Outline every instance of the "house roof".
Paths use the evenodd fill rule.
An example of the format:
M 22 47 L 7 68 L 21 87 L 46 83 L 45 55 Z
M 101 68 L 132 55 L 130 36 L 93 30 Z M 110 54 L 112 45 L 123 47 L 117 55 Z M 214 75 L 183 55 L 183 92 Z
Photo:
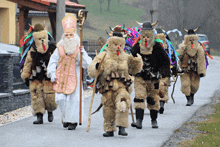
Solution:
M 57 0 L 27 0 L 29 1 L 25 0 L 6 0 L 9 1 L 16 3 L 17 3 L 18 7 L 23 7 L 29 10 L 41 11 L 52 12 L 56 12 Z M 85 9 L 86 7 L 85 5 L 77 4 L 77 3 L 66 0 L 65 2 L 67 11 L 70 11 L 74 9 Z
M 31 0 L 31 1 L 39 3 L 46 5 L 50 6 L 49 5 L 57 4 L 57 0 Z M 72 2 L 66 0 L 65 2 L 66 6 L 70 6 L 81 7 L 87 7 L 84 5 L 82 5 Z
M 69 6 L 82 7 L 87 7 L 85 5 L 81 5 L 74 2 L 68 1 L 64 2 L 67 3 L 65 4 Z M 51 4 L 56 4 L 57 2 L 57 0 L 33 0 L 31 1 L 36 1 L 47 2 Z
M 48 16 L 48 12 L 38 11 L 30 10 L 28 13 L 28 15 L 29 17 L 34 16 Z M 16 12 L 16 16 L 19 16 L 19 9 L 17 8 L 18 11 Z

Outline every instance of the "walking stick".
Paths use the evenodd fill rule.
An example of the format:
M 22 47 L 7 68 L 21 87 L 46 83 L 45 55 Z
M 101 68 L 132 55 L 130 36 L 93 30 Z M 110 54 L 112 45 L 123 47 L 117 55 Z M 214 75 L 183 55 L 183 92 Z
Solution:
M 177 75 L 175 83 L 173 85 L 173 89 L 171 95 L 171 97 L 173 101 L 174 104 L 175 102 L 175 101 L 173 97 L 175 86 L 175 85 L 177 81 L 178 77 Z
M 133 123 L 135 123 L 134 118 L 132 106 L 132 105 L 131 103 L 130 108 L 131 114 Z
M 83 75 L 82 71 L 83 73 L 82 66 L 82 53 L 80 48 L 80 104 L 79 109 L 80 113 L 79 116 L 80 114 L 79 121 L 79 125 L 82 125 L 82 84 L 83 76 L 81 75 Z M 80 10 L 79 10 L 78 14 L 79 22 L 80 38 L 80 47 L 84 46 L 83 45 L 83 35 L 82 30 L 83 32 L 83 26 L 85 19 L 85 13 L 82 9 Z
M 89 132 L 90 127 L 91 123 L 91 114 L 92 106 L 94 99 L 95 94 L 95 90 L 97 79 L 98 78 L 101 67 L 101 65 L 106 55 L 107 54 L 105 54 L 102 59 L 98 67 L 98 71 L 97 71 L 93 86 L 93 92 L 90 104 L 89 112 L 88 123 L 87 130 L 85 131 Z

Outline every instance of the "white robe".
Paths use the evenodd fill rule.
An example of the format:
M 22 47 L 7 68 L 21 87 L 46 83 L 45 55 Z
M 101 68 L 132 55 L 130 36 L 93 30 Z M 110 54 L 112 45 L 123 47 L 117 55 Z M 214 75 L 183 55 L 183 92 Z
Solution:
M 62 116 L 62 122 L 65 122 L 74 123 L 79 121 L 79 110 L 80 88 L 80 51 L 77 57 L 76 64 L 77 83 L 77 86 L 75 92 L 69 95 L 64 94 L 60 93 L 55 93 L 55 100 L 56 102 L 59 106 L 61 110 Z M 56 69 L 58 64 L 59 58 L 59 53 L 57 48 L 52 55 L 49 62 L 47 69 L 47 75 L 50 79 L 54 73 L 56 76 Z M 87 52 L 86 52 L 83 47 L 82 52 L 82 66 L 85 70 L 86 69 L 88 65 L 92 62 L 92 58 L 88 56 Z M 83 89 L 82 92 L 82 115 L 83 113 L 83 104 L 84 100 L 83 93 Z

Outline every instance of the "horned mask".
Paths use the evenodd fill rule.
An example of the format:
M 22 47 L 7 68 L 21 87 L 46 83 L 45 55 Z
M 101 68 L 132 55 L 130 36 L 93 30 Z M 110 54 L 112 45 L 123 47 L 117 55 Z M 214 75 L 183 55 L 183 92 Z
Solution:
M 198 47 L 199 45 L 198 41 L 199 37 L 194 33 L 198 30 L 199 27 L 195 29 L 196 30 L 190 29 L 188 30 L 184 28 L 183 27 L 184 31 L 188 34 L 184 36 L 184 43 L 186 46 L 187 55 L 188 53 L 190 56 L 194 56 L 197 52 Z
M 113 54 L 111 55 L 115 55 L 119 56 L 119 55 L 124 53 L 125 39 L 125 38 L 127 35 L 124 29 L 124 25 L 122 29 L 121 26 L 118 25 L 116 26 L 112 29 L 113 28 L 109 27 L 111 31 L 109 34 L 106 30 L 106 32 L 110 38 L 108 39 L 107 44 L 108 42 L 108 46 L 107 50 Z
M 148 22 L 150 21 L 145 21 L 142 25 L 140 39 L 141 40 L 140 47 L 140 53 L 143 54 L 147 55 L 152 54 L 154 42 L 155 37 L 154 33 L 154 29 L 153 28 L 158 22 L 158 21 L 154 23 Z M 139 25 L 140 25 L 140 23 L 136 21 Z

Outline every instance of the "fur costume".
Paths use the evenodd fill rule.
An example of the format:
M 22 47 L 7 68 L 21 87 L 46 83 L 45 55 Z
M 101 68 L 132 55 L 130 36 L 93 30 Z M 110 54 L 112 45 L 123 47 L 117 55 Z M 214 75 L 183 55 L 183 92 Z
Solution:
M 124 35 L 119 32 L 113 32 L 107 42 L 108 44 L 105 50 L 95 57 L 93 61 L 88 67 L 88 73 L 91 78 L 95 78 L 99 64 L 105 54 L 106 54 L 101 66 L 100 69 L 97 87 L 99 91 L 102 95 L 101 102 L 103 105 L 103 112 L 104 122 L 103 126 L 105 131 L 113 136 L 113 132 L 116 131 L 115 126 L 119 127 L 119 134 L 122 135 L 124 134 L 120 134 L 120 130 L 128 127 L 129 126 L 128 117 L 129 113 L 129 109 L 131 102 L 130 94 L 132 91 L 131 85 L 132 81 L 128 74 L 135 74 L 139 72 L 142 68 L 143 63 L 140 56 L 134 57 L 131 55 L 126 54 L 123 50 L 124 49 L 125 41 Z M 108 138 L 108 135 L 104 134 L 102 135 Z
M 169 50 L 168 47 L 167 40 L 170 40 L 169 36 L 159 28 L 156 29 L 157 33 L 157 38 L 162 40 L 163 42 L 163 46 L 166 52 L 166 53 L 171 55 L 170 58 L 171 58 L 170 61 L 171 59 L 170 67 L 169 67 L 171 71 L 172 76 L 175 77 L 177 74 L 177 63 L 175 54 L 173 50 Z M 164 110 L 164 103 L 168 103 L 169 98 L 168 93 L 168 89 L 171 83 L 170 82 L 170 77 L 164 77 L 166 78 L 161 77 L 160 82 L 159 90 L 160 102 L 160 111 L 159 109 L 160 114 L 162 114 Z
M 57 46 L 52 42 L 48 42 L 48 36 L 47 32 L 43 27 L 41 24 L 36 24 L 34 27 L 34 34 L 33 32 L 34 41 L 32 45 L 30 50 L 28 51 L 26 59 L 24 65 L 23 70 L 21 74 L 21 77 L 27 84 L 30 79 L 30 87 L 29 85 L 32 101 L 31 100 L 32 108 L 32 113 L 35 117 L 38 113 L 43 114 L 44 114 L 46 109 L 48 111 L 53 111 L 57 108 L 57 104 L 55 102 L 55 92 L 53 89 L 52 82 L 50 82 L 50 78 L 48 78 L 46 74 L 47 70 L 46 69 L 51 55 Z
M 160 77 L 161 75 L 164 79 L 166 77 L 170 77 L 170 62 L 168 57 L 161 44 L 157 42 L 154 41 L 155 38 L 154 33 L 152 26 L 156 25 L 155 23 L 151 25 L 151 22 L 144 22 L 142 26 L 141 33 L 140 37 L 141 43 L 139 43 L 135 44 L 131 50 L 131 53 L 135 56 L 137 53 L 141 55 L 144 65 L 143 64 L 143 69 L 139 73 L 135 75 L 134 86 L 135 90 L 134 107 L 136 110 L 136 115 L 137 123 L 132 123 L 132 126 L 137 128 L 140 129 L 142 128 L 142 122 L 144 114 L 145 104 L 145 99 L 147 102 L 147 106 L 150 111 L 152 120 L 156 123 L 156 120 L 158 111 L 160 108 L 159 99 L 160 101 L 159 92 L 159 87 Z M 155 126 L 151 126 L 157 128 L 157 126 L 155 123 Z
M 184 74 L 180 76 L 181 80 L 181 89 L 182 93 L 186 95 L 187 101 L 188 99 L 187 106 L 188 106 L 192 105 L 194 100 L 194 94 L 198 91 L 199 87 L 200 78 L 205 76 L 206 74 L 206 68 L 205 53 L 202 47 L 199 43 L 198 40 L 199 38 L 195 33 L 196 30 L 191 29 L 189 30 L 185 30 L 188 34 L 184 36 L 184 41 L 183 43 L 179 45 L 179 49 L 177 51 L 179 54 L 179 64 L 182 69 L 184 72 Z

